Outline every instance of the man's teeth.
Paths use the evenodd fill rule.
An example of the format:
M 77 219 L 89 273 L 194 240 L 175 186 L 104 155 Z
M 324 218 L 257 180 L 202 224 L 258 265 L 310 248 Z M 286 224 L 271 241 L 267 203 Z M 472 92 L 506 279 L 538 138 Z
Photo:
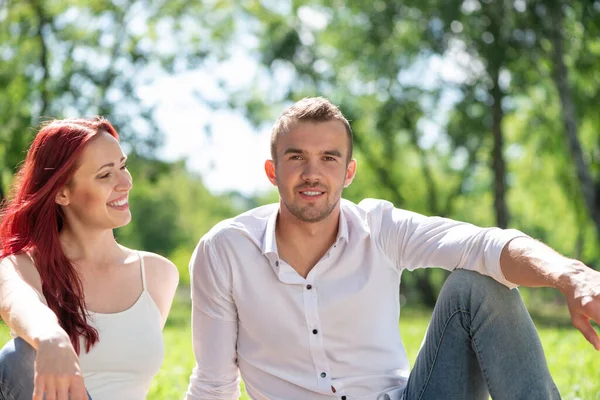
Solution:
M 116 202 L 107 203 L 111 206 L 122 206 L 128 203 L 128 201 L 127 199 L 123 199 L 124 200 L 114 201 Z
M 314 191 L 306 191 L 302 193 L 309 196 L 316 196 L 321 194 L 324 192 Z

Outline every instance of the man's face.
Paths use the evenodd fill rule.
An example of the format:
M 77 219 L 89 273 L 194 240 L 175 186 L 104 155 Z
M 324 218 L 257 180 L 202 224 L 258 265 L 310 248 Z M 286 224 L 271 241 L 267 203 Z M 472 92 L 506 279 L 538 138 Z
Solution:
M 272 183 L 278 187 L 281 201 L 287 210 L 300 221 L 307 222 L 319 222 L 328 217 L 339 204 L 343 188 L 351 183 L 355 173 L 356 165 L 355 160 L 348 161 L 349 140 L 343 123 L 338 121 L 329 121 L 325 122 L 296 122 L 290 132 L 279 136 L 277 144 L 276 163 L 268 159 L 265 165 L 267 175 Z

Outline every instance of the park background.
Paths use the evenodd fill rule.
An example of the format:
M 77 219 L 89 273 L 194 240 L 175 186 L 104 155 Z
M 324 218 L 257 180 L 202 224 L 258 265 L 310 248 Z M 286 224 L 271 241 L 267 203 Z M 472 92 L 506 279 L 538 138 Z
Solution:
M 0 0 L 0 199 L 9 196 L 10 184 L 40 123 L 51 118 L 103 115 L 119 130 L 135 183 L 130 199 L 133 222 L 115 233 L 122 244 L 162 254 L 172 260 L 180 270 L 181 284 L 165 330 L 166 360 L 151 389 L 149 399 L 182 399 L 194 361 L 191 345 L 188 260 L 199 238 L 219 220 L 279 198 L 262 173 L 263 160 L 268 157 L 269 128 L 283 109 L 301 97 L 323 95 L 338 104 L 353 126 L 359 173 L 343 196 L 356 202 L 365 197 L 386 198 L 399 207 L 430 215 L 440 215 L 481 225 L 517 228 L 596 269 L 600 265 L 600 0 L 407 0 L 403 1 L 313 0 Z M 539 329 L 551 370 L 564 399 L 600 399 L 599 357 L 571 325 L 561 294 L 549 289 L 520 289 Z M 438 270 L 422 270 L 403 274 L 401 331 L 412 362 L 416 356 L 431 310 L 446 273 Z M 9 340 L 6 326 L 0 325 L 3 339 Z

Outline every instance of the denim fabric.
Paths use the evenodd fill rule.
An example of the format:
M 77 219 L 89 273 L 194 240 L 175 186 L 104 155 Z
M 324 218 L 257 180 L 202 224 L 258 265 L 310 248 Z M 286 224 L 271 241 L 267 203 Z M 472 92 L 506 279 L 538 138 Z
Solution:
M 36 355 L 36 350 L 21 338 L 17 338 L 7 342 L 0 351 L 0 400 L 31 400 L 33 395 L 34 370 L 34 366 Z M 88 393 L 88 399 L 91 400 L 91 398 Z
M 412 400 L 471 400 L 488 399 L 489 394 L 495 400 L 547 400 L 560 399 L 560 395 L 550 374 L 538 334 L 517 290 L 510 290 L 492 279 L 475 272 L 457 269 L 449 276 L 442 289 L 423 343 L 401 399 Z

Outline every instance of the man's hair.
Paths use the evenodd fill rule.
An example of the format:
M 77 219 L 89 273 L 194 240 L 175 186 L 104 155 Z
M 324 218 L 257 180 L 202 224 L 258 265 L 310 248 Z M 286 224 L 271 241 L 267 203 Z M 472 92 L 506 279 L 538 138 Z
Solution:
M 307 97 L 297 102 L 283 112 L 277 120 L 272 130 L 271 137 L 271 158 L 276 162 L 277 141 L 280 136 L 291 131 L 297 122 L 311 122 L 315 123 L 333 121 L 339 121 L 343 123 L 347 134 L 349 144 L 347 162 L 349 162 L 352 158 L 353 147 L 352 132 L 350 125 L 337 106 L 331 103 L 328 99 L 321 97 Z

